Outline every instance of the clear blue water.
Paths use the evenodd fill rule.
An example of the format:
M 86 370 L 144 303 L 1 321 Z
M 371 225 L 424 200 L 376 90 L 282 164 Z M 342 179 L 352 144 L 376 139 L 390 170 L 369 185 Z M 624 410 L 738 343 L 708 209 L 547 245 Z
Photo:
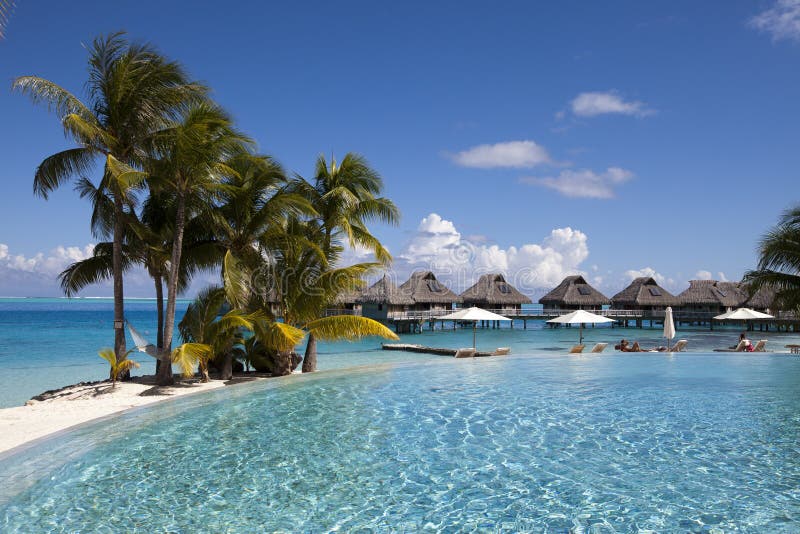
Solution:
M 538 355 L 469 360 L 440 359 L 416 364 L 396 364 L 291 377 L 229 388 L 140 410 L 57 437 L 0 462 L 0 530 L 11 532 L 183 532 L 340 531 L 725 532 L 799 532 L 800 524 L 800 359 L 783 355 L 691 353 L 588 356 Z
M 99 349 L 113 345 L 113 302 L 109 299 L 24 299 L 0 298 L 0 407 L 18 406 L 39 393 L 82 381 L 106 379 L 108 365 L 96 355 Z M 504 324 L 501 330 L 483 329 L 478 332 L 478 347 L 487 351 L 502 346 L 511 347 L 514 354 L 562 354 L 577 341 L 578 332 L 575 328 L 549 329 L 540 322 L 530 323 L 526 331 L 518 320 L 513 331 Z M 380 340 L 372 338 L 355 343 L 321 343 L 319 347 L 319 369 L 332 369 L 391 362 L 435 360 L 440 357 L 380 350 Z M 645 348 L 663 344 L 659 329 L 612 329 L 600 326 L 584 330 L 588 343 L 609 342 L 608 352 L 622 337 L 639 341 Z M 678 337 L 690 340 L 688 350 L 707 351 L 735 344 L 738 333 L 736 329 L 710 332 L 705 328 L 678 327 Z M 458 329 L 403 336 L 403 341 L 454 348 L 472 345 L 472 331 Z M 126 304 L 126 317 L 150 340 L 155 340 L 156 322 L 155 302 L 151 300 L 129 300 Z M 752 339 L 769 339 L 768 349 L 786 351 L 784 344 L 800 342 L 800 335 L 753 332 Z M 135 353 L 131 356 L 141 363 L 141 368 L 133 371 L 135 375 L 154 373 L 155 361 L 142 353 Z M 181 301 L 176 314 L 179 321 L 189 301 Z M 130 337 L 127 345 L 134 347 Z

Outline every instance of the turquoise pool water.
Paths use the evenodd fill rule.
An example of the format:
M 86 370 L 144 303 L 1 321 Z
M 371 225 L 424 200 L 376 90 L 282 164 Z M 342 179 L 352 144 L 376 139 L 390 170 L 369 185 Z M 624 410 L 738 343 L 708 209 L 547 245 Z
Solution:
M 245 385 L 141 410 L 52 439 L 18 455 L 0 460 L 0 531 L 50 531 L 145 532 L 376 531 L 691 532 L 798 532 L 800 528 L 800 359 L 779 355 L 701 353 L 586 356 L 546 355 L 468 360 L 443 359 L 420 364 L 394 364 L 357 370 L 325 372 Z

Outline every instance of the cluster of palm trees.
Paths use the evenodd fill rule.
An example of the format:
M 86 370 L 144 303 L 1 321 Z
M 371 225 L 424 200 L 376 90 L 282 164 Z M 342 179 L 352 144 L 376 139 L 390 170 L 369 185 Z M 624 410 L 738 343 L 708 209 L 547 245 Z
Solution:
M 325 316 L 325 312 L 340 294 L 360 288 L 364 276 L 392 259 L 366 225 L 373 221 L 396 224 L 400 215 L 393 202 L 381 196 L 382 180 L 361 156 L 349 152 L 340 162 L 320 156 L 312 180 L 289 174 L 271 157 L 255 153 L 253 140 L 237 129 L 230 115 L 210 99 L 208 87 L 191 80 L 180 64 L 164 57 L 150 45 L 130 42 L 122 32 L 96 38 L 90 47 L 86 102 L 49 80 L 34 76 L 18 77 L 12 87 L 53 111 L 76 146 L 49 156 L 35 169 L 34 192 L 45 198 L 56 188 L 73 181 L 77 192 L 92 202 L 91 230 L 99 240 L 92 257 L 70 265 L 59 277 L 66 295 L 72 295 L 88 285 L 109 279 L 113 280 L 115 342 L 113 352 L 120 370 L 127 355 L 124 326 L 123 275 L 136 266 L 143 266 L 154 282 L 158 313 L 157 345 L 163 357 L 157 366 L 158 384 L 173 383 L 171 361 L 192 373 L 196 364 L 207 381 L 211 361 L 221 370 L 222 378 L 229 378 L 236 358 L 275 375 L 289 374 L 298 363 L 294 348 L 308 334 L 303 372 L 316 370 L 316 340 L 354 338 L 372 334 L 392 338 L 392 332 L 376 321 L 354 316 Z M 178 326 L 184 343 L 172 350 L 177 298 L 198 272 L 220 269 L 220 285 L 201 291 Z M 363 247 L 373 252 L 377 262 L 340 266 L 346 245 Z M 87 177 L 102 163 L 96 183 Z

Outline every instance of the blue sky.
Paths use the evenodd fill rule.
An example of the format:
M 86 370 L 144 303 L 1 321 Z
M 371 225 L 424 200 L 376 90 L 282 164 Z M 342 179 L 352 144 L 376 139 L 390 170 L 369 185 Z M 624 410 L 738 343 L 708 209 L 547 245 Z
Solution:
M 259 143 L 261 150 L 275 156 L 289 169 L 309 176 L 317 153 L 361 152 L 383 174 L 387 193 L 404 214 L 399 228 L 374 227 L 397 257 L 398 276 L 423 264 L 452 272 L 454 258 L 468 265 L 464 279 L 481 270 L 504 270 L 535 294 L 573 272 L 587 273 L 607 295 L 617 292 L 637 273 L 656 272 L 667 288 L 679 291 L 699 275 L 736 279 L 755 263 L 757 239 L 797 197 L 800 31 L 800 1 L 524 2 L 295 2 L 285 6 L 256 2 L 34 2 L 19 0 L 0 44 L 0 71 L 9 86 L 14 76 L 37 73 L 80 94 L 86 74 L 84 43 L 101 33 L 124 29 L 133 38 L 152 42 L 213 88 L 215 97 Z M 32 195 L 32 171 L 45 156 L 69 146 L 55 117 L 8 89 L 0 91 L 3 191 L 0 202 L 0 294 L 55 294 L 53 276 L 68 260 L 84 256 L 93 240 L 88 228 L 88 206 L 67 186 L 46 201 Z M 149 296 L 146 281 L 131 280 L 129 295 Z

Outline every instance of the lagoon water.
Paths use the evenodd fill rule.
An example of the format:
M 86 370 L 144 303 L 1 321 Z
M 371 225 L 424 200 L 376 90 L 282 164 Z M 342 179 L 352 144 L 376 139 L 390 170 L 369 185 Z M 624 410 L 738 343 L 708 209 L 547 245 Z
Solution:
M 99 349 L 113 345 L 113 302 L 109 299 L 34 299 L 0 298 L 0 407 L 18 406 L 39 393 L 82 381 L 101 380 L 107 378 L 107 363 L 96 355 Z M 578 331 L 573 328 L 549 329 L 541 322 L 529 323 L 526 331 L 518 320 L 512 330 L 505 323 L 500 330 L 478 329 L 478 349 L 489 350 L 503 346 L 511 347 L 513 354 L 563 354 L 577 341 Z M 373 338 L 354 343 L 319 343 L 319 366 L 321 370 L 406 361 L 416 362 L 435 360 L 442 357 L 379 350 L 381 340 Z M 598 326 L 584 330 L 588 346 L 596 342 L 609 342 L 608 353 L 621 338 L 639 341 L 645 348 L 664 344 L 659 328 L 625 329 Z M 689 339 L 689 351 L 710 351 L 735 344 L 738 333 L 735 329 L 709 331 L 707 327 L 678 327 L 678 338 Z M 472 331 L 459 329 L 401 336 L 403 342 L 455 348 L 472 345 Z M 156 312 L 154 300 L 126 300 L 126 318 L 149 340 L 155 340 Z M 783 345 L 800 342 L 800 335 L 752 332 L 752 339 L 769 339 L 768 349 L 786 351 Z M 140 362 L 142 368 L 134 370 L 134 375 L 154 374 L 155 360 L 142 353 L 135 352 L 130 356 Z M 180 301 L 177 310 L 177 321 L 181 318 L 189 301 Z M 128 334 L 128 349 L 135 345 Z

